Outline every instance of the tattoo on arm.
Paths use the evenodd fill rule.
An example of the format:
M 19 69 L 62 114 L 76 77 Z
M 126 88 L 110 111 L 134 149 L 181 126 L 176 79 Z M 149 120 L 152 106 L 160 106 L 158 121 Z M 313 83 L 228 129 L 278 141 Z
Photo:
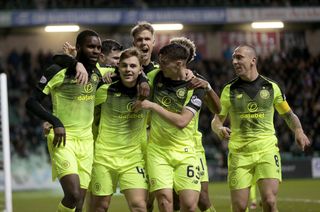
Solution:
M 290 129 L 293 131 L 298 128 L 302 128 L 299 118 L 294 114 L 292 110 L 290 111 L 289 112 L 282 115 L 281 116 L 285 121 Z

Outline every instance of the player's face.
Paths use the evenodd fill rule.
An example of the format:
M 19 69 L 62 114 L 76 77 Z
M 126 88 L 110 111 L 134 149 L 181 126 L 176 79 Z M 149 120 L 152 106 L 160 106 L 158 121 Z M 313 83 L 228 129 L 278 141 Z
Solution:
M 111 51 L 108 55 L 104 55 L 102 52 L 101 54 L 99 62 L 106 65 L 117 66 L 119 65 L 119 62 L 121 51 L 115 50 L 116 51 Z
M 151 56 L 155 42 L 154 37 L 151 32 L 147 30 L 144 30 L 139 33 L 138 32 L 134 38 L 133 45 L 137 48 L 142 52 L 142 57 L 144 61 L 149 62 L 150 62 Z
M 77 50 L 77 51 L 79 55 L 80 62 L 88 63 L 89 64 L 94 65 L 98 62 L 99 56 L 101 52 L 101 41 L 99 37 L 95 36 L 89 36 L 85 38 L 85 40 L 81 46 Z
M 241 78 L 246 78 L 250 73 L 254 64 L 255 58 L 253 57 L 252 56 L 245 47 L 240 47 L 236 49 L 235 50 L 232 56 L 232 62 L 236 75 L 240 77 Z
M 171 60 L 166 56 L 160 54 L 159 57 L 159 62 L 160 68 L 164 75 L 166 77 L 174 79 L 178 76 L 179 76 L 179 68 L 178 61 Z
M 128 58 L 127 58 L 120 61 L 119 64 L 119 69 L 120 77 L 122 81 L 123 84 L 128 87 L 132 87 L 136 85 L 137 80 L 138 76 L 141 72 L 142 68 L 137 57 L 133 56 Z

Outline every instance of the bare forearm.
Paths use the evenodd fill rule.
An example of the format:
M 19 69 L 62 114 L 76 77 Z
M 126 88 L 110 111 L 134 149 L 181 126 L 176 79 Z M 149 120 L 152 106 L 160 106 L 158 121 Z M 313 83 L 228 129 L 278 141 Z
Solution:
M 205 102 L 210 111 L 215 114 L 219 114 L 221 110 L 221 105 L 220 100 L 217 94 L 216 94 L 212 89 L 208 91 L 205 96 Z
M 171 112 L 167 110 L 161 106 L 155 103 L 152 103 L 152 105 L 150 109 L 154 112 L 155 112 L 159 115 L 164 119 L 166 120 L 177 127 L 182 128 L 184 128 L 190 121 L 193 115 L 192 114 L 190 119 L 189 120 L 188 116 L 184 116 L 180 114 L 172 112 Z M 191 111 L 190 112 L 191 114 Z
M 302 130 L 302 126 L 300 121 L 298 117 L 294 114 L 292 110 L 291 111 L 285 114 L 281 115 L 281 116 L 285 121 L 289 128 L 294 132 L 296 132 L 298 130 Z

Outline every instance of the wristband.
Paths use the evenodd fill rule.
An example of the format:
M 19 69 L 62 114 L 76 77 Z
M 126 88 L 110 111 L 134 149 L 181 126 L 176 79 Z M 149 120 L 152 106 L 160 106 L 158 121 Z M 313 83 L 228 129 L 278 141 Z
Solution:
M 211 90 L 212 90 L 212 88 L 210 84 L 209 82 L 207 88 L 205 88 L 206 93 L 207 92 Z

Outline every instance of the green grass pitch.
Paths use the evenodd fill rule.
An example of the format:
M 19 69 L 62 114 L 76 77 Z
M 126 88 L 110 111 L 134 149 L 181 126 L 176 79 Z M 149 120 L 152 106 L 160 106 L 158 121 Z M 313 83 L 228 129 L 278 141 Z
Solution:
M 300 180 L 284 180 L 280 186 L 280 190 L 278 196 L 278 208 L 280 212 L 320 212 L 320 179 L 302 179 Z M 21 192 L 13 192 L 13 212 L 56 212 L 56 207 L 60 199 L 62 194 L 56 191 L 25 191 Z M 210 183 L 209 192 L 210 190 L 210 198 L 218 212 L 230 212 L 230 204 L 229 191 L 226 182 L 218 182 L 216 183 Z M 122 195 L 117 195 L 112 198 L 110 209 L 109 212 L 124 212 L 129 211 L 124 198 Z M 255 211 L 262 211 L 262 209 L 258 207 Z M 158 211 L 157 209 L 153 211 Z

